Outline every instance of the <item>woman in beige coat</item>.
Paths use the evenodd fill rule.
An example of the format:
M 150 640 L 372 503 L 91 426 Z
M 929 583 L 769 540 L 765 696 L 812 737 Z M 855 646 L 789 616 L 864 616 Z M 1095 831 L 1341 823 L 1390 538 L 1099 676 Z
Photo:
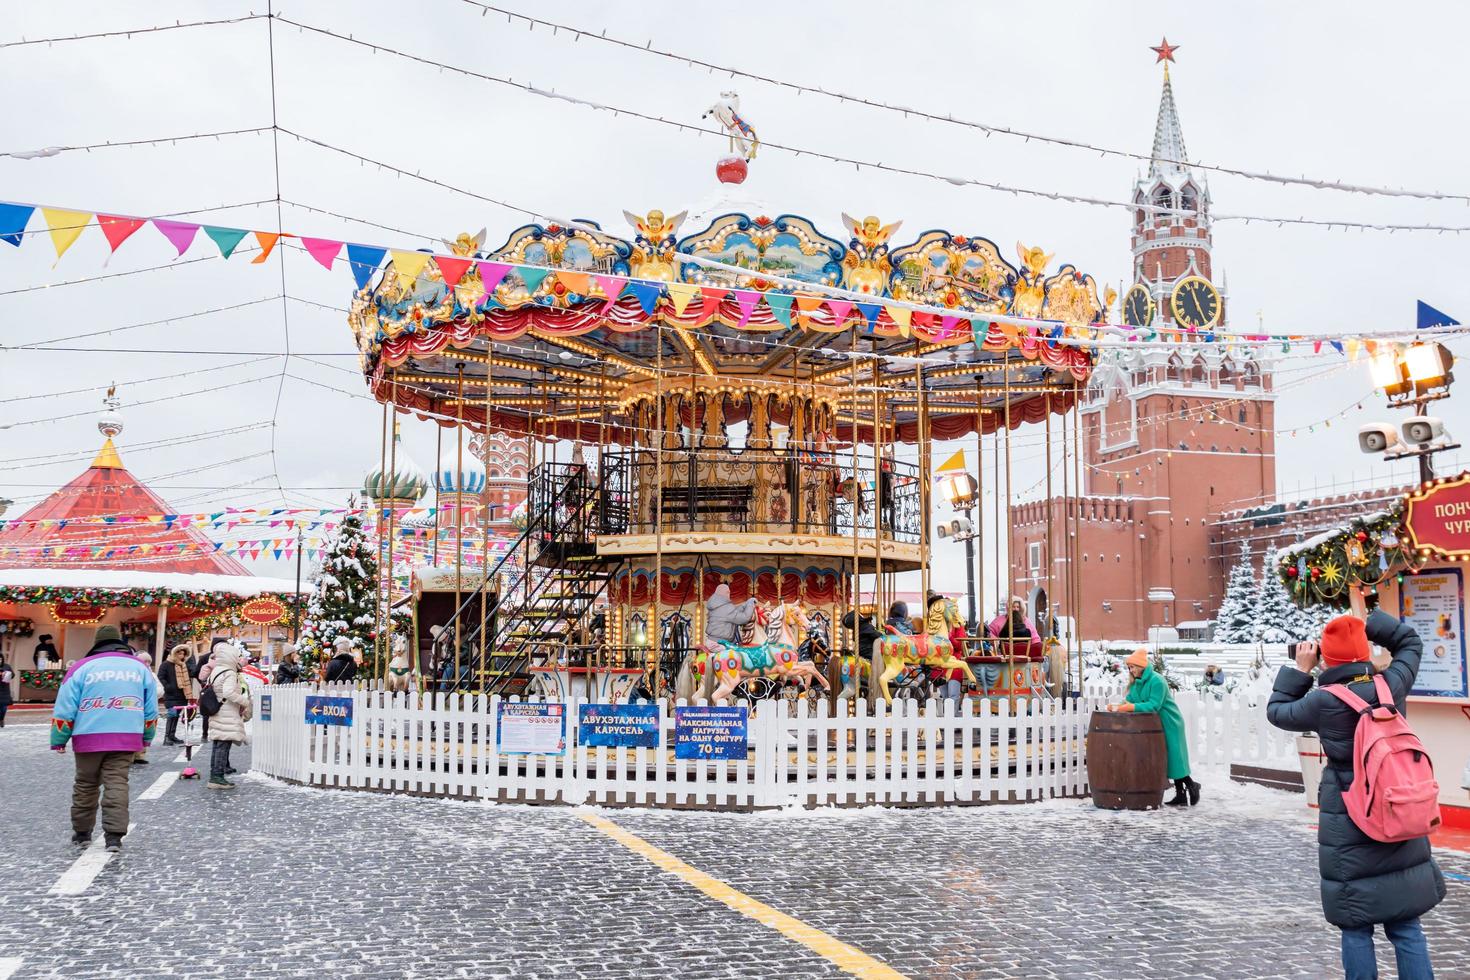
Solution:
M 216 647 L 213 659 L 214 668 L 208 682 L 220 703 L 220 710 L 210 718 L 210 736 L 212 740 L 211 768 L 208 786 L 212 789 L 232 789 L 236 785 L 225 778 L 233 770 L 230 765 L 230 752 L 234 744 L 247 741 L 245 724 L 252 717 L 252 701 L 239 668 L 242 651 L 232 644 L 222 644 Z

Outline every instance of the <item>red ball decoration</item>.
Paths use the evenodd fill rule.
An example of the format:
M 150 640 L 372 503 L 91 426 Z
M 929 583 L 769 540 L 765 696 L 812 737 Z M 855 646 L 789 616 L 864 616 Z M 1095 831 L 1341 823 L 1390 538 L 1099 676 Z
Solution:
M 1293 579 L 1297 578 L 1299 573 L 1297 568 L 1293 566 L 1287 568 L 1286 573 L 1287 577 Z
M 1314 581 L 1319 578 L 1321 573 L 1321 570 L 1317 568 L 1313 568 L 1310 572 L 1311 577 Z
M 726 157 L 717 162 L 716 173 L 720 182 L 730 184 L 742 184 L 748 174 L 748 167 L 746 161 L 739 157 Z
M 1367 533 L 1363 531 L 1358 531 L 1355 536 L 1359 542 L 1365 542 L 1369 539 Z

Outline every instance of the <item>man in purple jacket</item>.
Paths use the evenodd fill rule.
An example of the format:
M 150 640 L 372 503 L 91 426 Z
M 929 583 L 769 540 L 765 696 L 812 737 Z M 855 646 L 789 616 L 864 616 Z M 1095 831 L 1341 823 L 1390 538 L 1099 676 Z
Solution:
M 157 681 L 149 667 L 141 662 L 122 639 L 117 626 L 105 625 L 96 630 L 95 643 L 85 658 L 71 664 L 59 689 L 52 717 L 51 748 L 64 753 L 68 741 L 72 741 L 77 764 L 71 813 L 74 843 L 89 844 L 101 795 L 103 827 L 107 851 L 118 851 L 128 827 L 128 778 L 134 755 L 152 742 L 157 722 Z

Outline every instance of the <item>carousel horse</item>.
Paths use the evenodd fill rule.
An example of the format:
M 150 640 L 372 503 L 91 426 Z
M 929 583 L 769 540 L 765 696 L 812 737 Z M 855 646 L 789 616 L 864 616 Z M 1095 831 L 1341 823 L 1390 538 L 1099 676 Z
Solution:
M 405 636 L 399 634 L 392 637 L 390 648 L 392 656 L 388 666 L 385 681 L 386 690 L 390 692 L 408 692 L 412 686 L 412 669 L 409 657 L 409 643 Z
M 968 664 L 956 656 L 948 637 L 949 629 L 959 621 L 957 608 L 952 600 L 946 599 L 931 604 L 925 623 L 926 633 L 914 636 L 901 634 L 890 626 L 888 635 L 883 636 L 874 644 L 873 669 L 879 680 L 879 686 L 885 701 L 893 701 L 889 684 L 910 666 L 922 666 L 961 671 L 968 684 L 975 685 L 976 679 Z
M 731 153 L 739 153 L 747 162 L 754 159 L 760 143 L 755 131 L 739 114 L 739 96 L 735 91 L 721 92 L 721 98 L 701 115 L 701 120 L 713 116 L 715 120 L 726 132 L 729 138 L 729 146 Z
M 782 603 L 775 607 L 774 614 L 765 607 L 757 607 L 753 642 L 737 643 L 708 640 L 689 654 L 681 668 L 676 691 L 679 697 L 702 696 L 706 691 L 713 702 L 727 700 L 742 682 L 757 678 L 799 683 L 805 691 L 815 679 L 824 689 L 830 686 L 812 662 L 799 660 L 797 638 L 807 622 L 800 606 L 794 603 Z

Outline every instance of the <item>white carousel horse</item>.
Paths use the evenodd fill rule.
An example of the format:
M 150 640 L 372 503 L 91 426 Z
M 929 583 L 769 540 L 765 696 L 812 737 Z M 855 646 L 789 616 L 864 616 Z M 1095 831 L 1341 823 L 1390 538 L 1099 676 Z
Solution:
M 721 98 L 702 114 L 701 119 L 713 116 L 720 125 L 729 135 L 730 150 L 734 153 L 738 153 L 748 161 L 753 160 L 760 143 L 755 131 L 739 114 L 739 97 L 737 93 L 730 91 L 721 93 Z
M 412 667 L 409 655 L 409 643 L 405 636 L 399 634 L 392 637 L 390 644 L 391 657 L 387 670 L 385 681 L 385 688 L 389 693 L 408 692 L 412 687 Z

